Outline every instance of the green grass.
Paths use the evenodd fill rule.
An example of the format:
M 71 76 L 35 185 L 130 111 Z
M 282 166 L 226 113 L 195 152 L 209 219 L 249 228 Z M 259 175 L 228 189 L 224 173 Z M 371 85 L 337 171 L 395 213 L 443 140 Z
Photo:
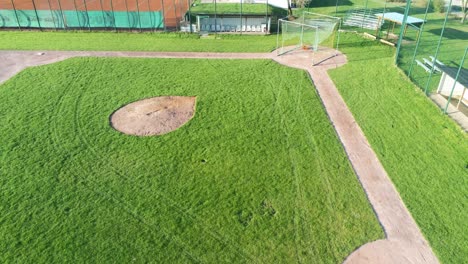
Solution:
M 0 50 L 90 50 L 105 51 L 109 50 L 114 51 L 182 51 L 205 52 L 270 52 L 276 48 L 276 36 L 270 35 L 265 36 L 227 35 L 219 35 L 218 39 L 211 38 L 207 39 L 201 38 L 195 34 L 163 33 L 124 33 L 102 32 L 36 32 L 0 31 Z
M 305 72 L 280 66 L 272 61 L 85 58 L 77 58 L 55 64 L 27 69 L 0 87 L 0 198 L 0 262 L 72 263 L 81 262 L 148 262 L 169 263 L 180 262 L 236 263 L 251 262 L 280 263 L 298 262 L 311 263 L 338 263 L 360 245 L 383 237 L 383 233 L 315 92 Z M 196 114 L 190 122 L 177 130 L 163 136 L 141 137 L 123 135 L 109 127 L 109 115 L 122 105 L 144 98 L 161 95 L 178 95 L 197 96 Z
M 468 26 L 465 24 L 461 24 L 459 18 L 449 17 L 443 36 L 438 56 L 438 60 L 442 61 L 445 65 L 453 67 L 458 67 L 466 48 L 468 48 Z M 422 33 L 419 47 L 416 54 L 416 58 L 422 62 L 424 58 L 429 59 L 429 56 L 436 56 L 437 47 L 442 29 L 445 14 L 433 13 L 429 13 L 427 17 L 428 22 L 425 25 Z M 402 45 L 401 54 L 399 60 L 400 67 L 407 73 L 409 72 L 416 47 L 416 38 L 413 37 L 411 42 Z M 414 63 L 411 78 L 419 87 L 425 89 L 429 75 L 423 68 Z M 438 85 L 441 75 L 436 73 L 434 74 L 428 87 L 428 91 L 435 91 Z M 416 17 L 424 18 L 424 14 L 415 14 Z
M 360 45 L 356 45 L 357 37 L 349 34 L 342 34 L 342 49 L 347 55 L 349 63 L 343 67 L 332 71 L 331 75 L 346 102 L 398 190 L 402 198 L 438 256 L 443 263 L 463 263 L 468 257 L 468 248 L 466 222 L 468 215 L 466 198 L 468 182 L 468 136 L 464 133 L 427 98 L 394 66 L 394 49 L 362 39 Z

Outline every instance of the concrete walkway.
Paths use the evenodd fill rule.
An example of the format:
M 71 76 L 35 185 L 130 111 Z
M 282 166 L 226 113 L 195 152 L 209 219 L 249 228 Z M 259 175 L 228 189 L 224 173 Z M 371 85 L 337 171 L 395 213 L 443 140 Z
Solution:
M 465 133 L 468 133 L 468 116 L 451 104 L 449 104 L 449 106 L 447 110 L 447 115 L 458 124 Z M 441 109 L 445 109 L 446 103 L 447 103 L 447 99 L 443 96 L 439 94 L 435 93 L 434 93 L 429 96 L 434 103 Z M 466 109 L 467 107 L 463 105 L 459 106 Z
M 344 263 L 438 263 L 438 260 L 402 201 L 400 196 L 355 120 L 328 74 L 326 70 L 346 64 L 346 57 L 340 54 L 315 66 L 311 62 L 317 59 L 314 54 L 309 51 L 300 50 L 277 57 L 275 53 L 193 53 L 153 52 L 46 52 L 40 56 L 38 52 L 0 51 L 0 83 L 5 81 L 26 67 L 51 63 L 72 57 L 81 56 L 122 57 L 167 58 L 238 59 L 272 59 L 284 65 L 308 71 L 320 96 L 326 111 L 342 143 L 352 165 L 384 230 L 387 238 L 366 244 L 359 248 L 346 259 Z

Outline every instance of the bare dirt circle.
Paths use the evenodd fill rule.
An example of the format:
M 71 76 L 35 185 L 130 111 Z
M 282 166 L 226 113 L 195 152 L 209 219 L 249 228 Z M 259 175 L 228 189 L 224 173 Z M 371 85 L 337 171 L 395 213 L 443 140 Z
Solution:
M 115 129 L 123 133 L 131 135 L 142 136 L 163 135 L 179 128 L 193 118 L 195 111 L 196 97 L 178 96 L 162 96 L 145 99 L 128 104 L 115 111 L 110 117 L 110 125 Z

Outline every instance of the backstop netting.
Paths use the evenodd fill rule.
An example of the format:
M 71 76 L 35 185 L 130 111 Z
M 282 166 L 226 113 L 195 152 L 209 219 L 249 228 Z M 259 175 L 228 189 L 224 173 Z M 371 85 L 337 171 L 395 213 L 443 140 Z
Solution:
M 334 49 L 338 49 L 338 35 L 341 24 L 341 19 L 337 17 L 328 16 L 304 11 L 300 17 L 293 19 L 285 20 L 281 18 L 278 22 L 279 26 L 278 31 L 278 44 L 279 54 L 282 54 L 298 48 L 309 49 L 313 49 L 314 51 L 318 51 L 320 46 Z
M 315 65 L 321 61 L 336 55 L 339 42 L 339 32 L 341 25 L 341 18 L 329 16 L 304 11 L 300 17 L 293 19 L 279 19 L 278 24 L 278 33 L 277 46 L 278 56 L 298 49 L 313 50 L 317 55 L 314 62 Z

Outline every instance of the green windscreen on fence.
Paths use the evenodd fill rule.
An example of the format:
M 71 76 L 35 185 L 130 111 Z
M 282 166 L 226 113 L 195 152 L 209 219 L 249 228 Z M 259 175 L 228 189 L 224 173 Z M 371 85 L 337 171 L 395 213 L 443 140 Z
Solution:
M 40 28 L 63 29 L 69 28 L 74 29 L 99 28 L 113 28 L 136 29 L 159 29 L 164 27 L 163 16 L 160 11 L 129 12 L 121 11 L 84 11 L 66 10 L 62 11 L 54 10 L 0 10 L 0 27 L 5 28 Z

